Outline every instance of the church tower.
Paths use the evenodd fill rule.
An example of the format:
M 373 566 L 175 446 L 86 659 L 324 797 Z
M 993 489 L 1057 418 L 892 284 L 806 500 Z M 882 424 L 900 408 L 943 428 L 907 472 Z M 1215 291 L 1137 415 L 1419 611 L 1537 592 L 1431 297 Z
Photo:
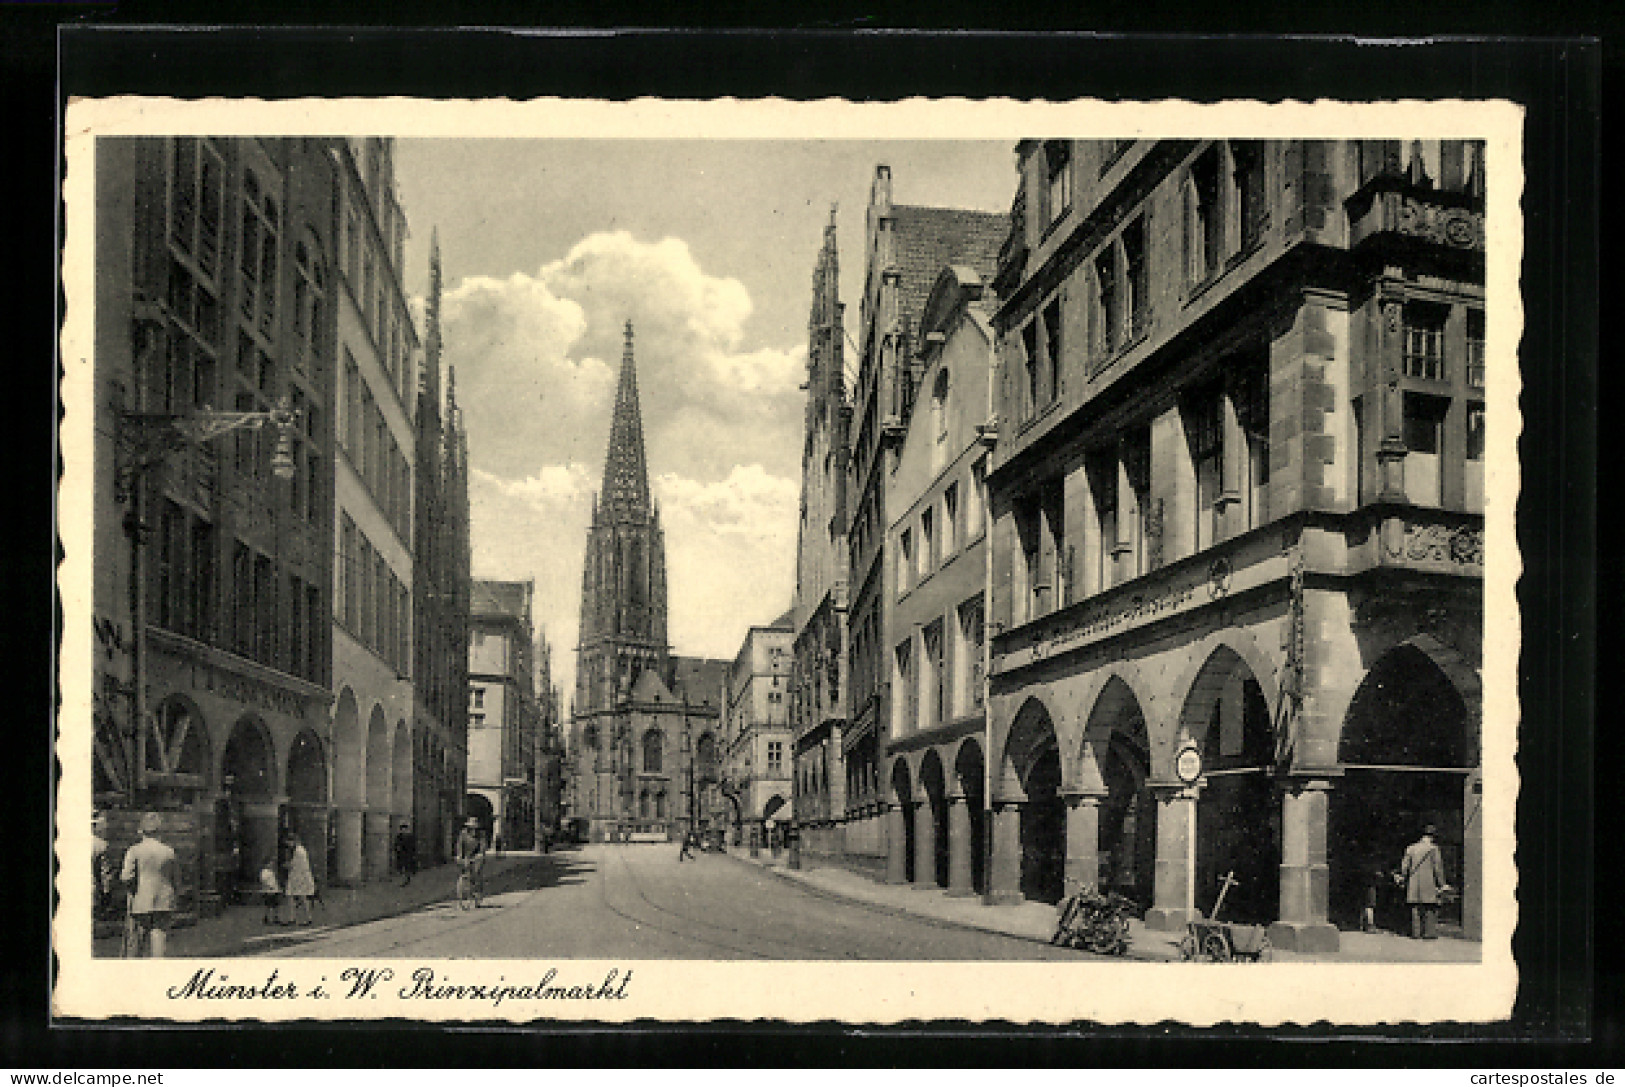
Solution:
M 626 322 L 625 343 L 600 492 L 595 497 L 585 551 L 575 709 L 579 713 L 608 709 L 628 697 L 641 673 L 650 669 L 669 683 L 669 647 L 667 641 L 667 599 L 664 539 L 649 485 L 634 359 L 632 322 Z

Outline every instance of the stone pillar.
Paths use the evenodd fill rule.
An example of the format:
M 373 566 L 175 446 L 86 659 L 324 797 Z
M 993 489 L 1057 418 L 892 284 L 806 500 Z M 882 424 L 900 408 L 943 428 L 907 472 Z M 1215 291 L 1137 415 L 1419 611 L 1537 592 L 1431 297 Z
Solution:
M 1020 887 L 1022 858 L 1021 839 L 1021 801 L 997 800 L 993 803 L 991 843 L 991 855 L 989 859 L 989 888 L 986 900 L 989 905 L 1015 905 L 1025 900 Z
M 338 876 L 341 883 L 352 886 L 364 879 L 364 811 L 357 808 L 340 808 L 337 815 Z
M 886 819 L 887 855 L 886 882 L 890 884 L 907 884 L 907 837 L 906 820 L 908 816 L 904 806 L 899 802 L 894 802 L 889 805 Z
M 936 889 L 936 843 L 934 811 L 928 794 L 915 804 L 915 849 L 913 886 L 918 889 Z
M 1197 787 L 1160 785 L 1153 787 L 1158 806 L 1156 833 L 1154 905 L 1145 915 L 1146 928 L 1159 931 L 1179 931 L 1190 921 L 1200 916 L 1194 901 Z
M 972 825 L 968 800 L 962 793 L 948 796 L 948 821 L 949 879 L 947 891 L 949 896 L 964 897 L 974 895 L 972 879 Z
M 1329 882 L 1326 843 L 1330 782 L 1324 778 L 1292 780 L 1282 794 L 1282 850 L 1279 919 L 1269 927 L 1272 945 L 1296 951 L 1336 951 L 1339 946 L 1339 931 L 1328 922 Z
M 1482 793 L 1482 769 L 1478 768 L 1468 775 L 1464 784 L 1463 810 L 1465 814 L 1462 871 L 1459 880 L 1462 897 L 1462 918 L 1465 935 L 1470 939 L 1481 940 L 1483 924 L 1482 849 L 1482 820 L 1480 816 Z
M 1085 891 L 1097 891 L 1099 887 L 1099 808 L 1101 795 L 1096 793 L 1072 792 L 1063 795 L 1067 804 L 1066 845 L 1063 894 L 1069 896 Z
M 389 812 L 368 810 L 364 818 L 365 837 L 364 850 L 363 878 L 370 880 L 387 878 L 391 870 L 391 839 L 390 826 L 391 818 Z

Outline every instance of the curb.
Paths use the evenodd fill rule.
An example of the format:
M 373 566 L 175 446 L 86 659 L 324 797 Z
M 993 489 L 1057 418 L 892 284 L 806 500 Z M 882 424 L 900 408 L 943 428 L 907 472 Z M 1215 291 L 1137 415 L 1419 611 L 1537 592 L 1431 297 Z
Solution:
M 728 854 L 729 859 L 759 869 L 817 896 L 854 904 L 893 916 L 902 917 L 940 927 L 1000 936 L 1043 946 L 1056 946 L 1049 940 L 1029 935 L 953 919 L 941 918 L 884 903 L 876 902 L 813 884 L 803 877 L 791 875 L 780 867 L 763 864 Z M 1123 956 L 1112 956 L 1074 949 L 1081 956 L 1108 961 L 1162 962 L 1167 960 L 1137 955 L 1133 951 Z

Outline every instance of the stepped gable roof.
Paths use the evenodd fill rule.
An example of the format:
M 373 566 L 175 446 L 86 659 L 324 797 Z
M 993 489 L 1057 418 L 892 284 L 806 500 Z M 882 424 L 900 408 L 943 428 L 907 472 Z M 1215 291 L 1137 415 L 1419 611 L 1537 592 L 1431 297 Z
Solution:
M 705 658 L 674 656 L 672 660 L 675 678 L 674 689 L 679 696 L 686 695 L 690 705 L 716 709 L 720 708 L 723 693 L 732 662 Z
M 510 618 L 521 621 L 529 620 L 528 606 L 532 581 L 507 581 L 476 579 L 471 583 L 470 616 L 490 618 Z
M 894 260 L 899 272 L 898 293 L 899 314 L 910 329 L 917 327 L 922 309 L 944 265 L 964 265 L 976 271 L 985 282 L 990 281 L 997 267 L 997 257 L 1011 226 L 1008 212 L 987 212 L 894 204 Z

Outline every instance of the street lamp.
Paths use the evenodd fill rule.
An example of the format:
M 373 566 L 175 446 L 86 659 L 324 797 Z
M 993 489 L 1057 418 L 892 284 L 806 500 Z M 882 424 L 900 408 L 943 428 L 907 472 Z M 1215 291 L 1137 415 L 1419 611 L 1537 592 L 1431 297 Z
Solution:
M 134 745 L 132 794 L 146 788 L 148 716 L 143 674 L 146 624 L 141 572 L 141 547 L 151 528 L 145 523 L 145 484 L 150 473 L 166 464 L 172 454 L 240 429 L 262 429 L 269 424 L 277 428 L 277 443 L 271 459 L 271 471 L 278 480 L 291 480 L 296 472 L 291 437 L 302 416 L 285 397 L 271 410 L 254 412 L 212 410 L 206 406 L 189 412 L 143 412 L 116 408 L 116 456 L 114 476 L 114 500 L 128 507 L 122 524 L 130 542 L 129 601 L 132 629 L 130 675 L 133 725 L 127 737 Z

